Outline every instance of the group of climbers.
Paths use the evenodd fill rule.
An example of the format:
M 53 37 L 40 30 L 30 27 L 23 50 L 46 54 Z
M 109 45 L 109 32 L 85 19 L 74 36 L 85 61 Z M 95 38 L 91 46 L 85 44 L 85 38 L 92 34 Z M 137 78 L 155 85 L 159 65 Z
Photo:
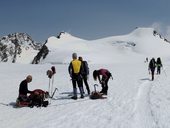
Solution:
M 83 60 L 83 59 L 81 56 L 77 57 L 77 53 L 73 53 L 72 56 L 72 60 L 69 65 L 68 67 L 68 71 L 72 81 L 73 89 L 73 95 L 71 98 L 75 100 L 79 99 L 78 98 L 77 87 L 79 88 L 80 96 L 80 98 L 84 98 L 85 94 L 85 89 L 84 91 L 83 83 L 84 83 L 88 95 L 90 96 L 90 94 L 94 94 L 95 93 L 91 93 L 90 88 L 88 83 L 89 73 L 89 69 L 87 61 Z M 24 80 L 20 83 L 19 90 L 19 95 L 17 99 L 18 103 L 18 104 L 23 103 L 25 103 L 21 105 L 31 106 L 36 105 L 43 106 L 47 106 L 48 104 L 49 103 L 43 100 L 49 95 L 49 92 L 46 92 L 40 89 L 37 89 L 33 91 L 29 91 L 28 88 L 28 82 L 29 84 L 32 80 L 32 76 L 30 75 L 28 75 L 25 80 Z M 94 70 L 93 73 L 93 77 L 95 81 L 98 80 L 101 85 L 101 88 L 100 95 L 107 95 L 108 93 L 108 82 L 112 75 L 107 69 L 105 69 L 101 68 L 103 69 Z M 151 80 L 153 81 L 154 79 L 155 69 L 157 69 L 157 73 L 158 75 L 161 74 L 161 67 L 163 67 L 160 57 L 159 56 L 155 62 L 155 59 L 153 58 L 151 59 L 148 66 L 149 74 L 151 74 Z M 51 74 L 51 76 L 56 73 L 53 70 L 54 70 L 54 66 Z M 148 62 L 148 58 L 147 57 L 146 62 Z M 27 94 L 30 93 L 30 94 L 28 97 Z M 36 98 L 36 102 L 34 102 L 35 100 Z
M 83 80 L 88 94 L 89 96 L 90 94 L 90 89 L 87 81 L 89 76 L 89 69 L 87 61 L 84 61 L 82 57 L 80 57 L 78 58 L 76 53 L 73 53 L 72 55 L 72 59 L 73 59 L 70 63 L 68 69 L 72 82 L 73 88 L 73 94 L 72 99 L 77 99 L 77 86 L 78 86 L 80 93 L 80 98 L 84 98 L 84 97 Z M 100 69 L 98 70 L 94 70 L 93 72 L 93 76 L 94 80 L 98 80 L 96 79 L 98 78 L 100 85 L 101 83 L 102 89 L 100 92 L 100 93 L 107 95 L 108 87 L 108 83 L 110 76 L 111 78 L 111 73 L 106 69 Z M 102 76 L 102 78 L 99 77 Z
M 77 57 L 77 53 L 73 53 L 72 56 L 72 60 L 69 65 L 68 70 L 70 76 L 72 81 L 73 89 L 73 95 L 71 98 L 75 100 L 78 98 L 77 95 L 77 86 L 78 86 L 80 94 L 80 98 L 84 98 L 85 94 L 85 91 L 83 85 L 84 82 L 87 92 L 87 93 L 90 97 L 91 92 L 90 89 L 88 82 L 89 74 L 89 69 L 87 61 L 84 61 L 82 57 L 81 56 Z M 48 101 L 43 100 L 51 95 L 48 94 L 51 92 L 47 92 L 40 89 L 37 89 L 33 91 L 28 90 L 28 82 L 29 84 L 32 80 L 32 76 L 30 75 L 29 75 L 20 83 L 19 88 L 19 95 L 17 99 L 17 105 L 20 106 L 31 106 L 29 107 L 37 106 L 37 107 L 41 106 L 45 107 L 48 105 Z M 97 70 L 94 70 L 93 73 L 93 77 L 95 81 L 98 79 L 100 84 L 101 84 L 102 89 L 99 93 L 102 95 L 107 95 L 108 89 L 108 82 L 111 76 L 112 76 L 110 72 L 106 69 L 101 69 Z M 52 77 L 55 73 L 54 67 L 53 65 L 52 70 L 47 70 L 47 74 L 50 80 Z M 28 95 L 29 94 L 31 95 Z
M 161 73 L 161 67 L 163 67 L 161 60 L 161 59 L 159 56 L 156 61 L 155 58 L 152 58 L 149 63 L 148 70 L 149 70 L 149 74 L 151 74 L 151 79 L 153 82 L 154 79 L 155 69 L 157 69 L 157 75 L 160 75 Z

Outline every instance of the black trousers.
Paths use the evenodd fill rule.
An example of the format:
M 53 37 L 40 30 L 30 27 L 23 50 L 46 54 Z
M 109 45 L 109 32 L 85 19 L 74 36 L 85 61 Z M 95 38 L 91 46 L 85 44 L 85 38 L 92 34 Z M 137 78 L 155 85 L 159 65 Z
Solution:
M 78 87 L 82 87 L 83 83 L 82 78 L 80 75 L 73 75 L 72 80 L 72 82 L 73 88 L 77 88 L 77 86 L 78 84 Z
M 87 81 L 87 75 L 83 75 L 83 81 L 86 87 L 87 93 L 90 94 L 90 90 L 89 85 Z
M 160 74 L 161 72 L 161 67 L 159 65 L 157 68 L 157 74 Z
M 152 81 L 154 80 L 154 76 L 155 68 L 151 69 Z
M 102 88 L 101 92 L 107 94 L 108 88 L 108 82 L 111 76 L 111 74 L 109 73 L 107 78 L 103 77 L 102 78 L 102 82 L 103 80 L 102 84 Z

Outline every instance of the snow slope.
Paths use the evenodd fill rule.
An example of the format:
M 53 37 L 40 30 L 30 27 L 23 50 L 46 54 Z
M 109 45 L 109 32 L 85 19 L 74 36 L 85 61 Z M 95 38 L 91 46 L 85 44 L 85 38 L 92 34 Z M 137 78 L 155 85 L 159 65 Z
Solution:
M 153 47 L 161 50 L 159 57 L 161 57 L 164 66 L 161 75 L 156 75 L 155 81 L 150 81 L 151 76 L 148 73 L 148 63 L 144 62 L 146 56 L 151 56 L 158 57 L 155 51 L 153 50 L 148 53 L 146 49 L 143 48 L 151 47 L 152 43 L 142 43 L 142 42 L 130 39 L 127 44 L 127 36 L 136 34 L 135 30 L 133 33 L 125 36 L 113 37 L 97 40 L 87 43 L 83 40 L 81 40 L 82 45 L 80 47 L 75 40 L 70 47 L 66 47 L 67 44 L 61 44 L 60 46 L 51 44 L 51 56 L 55 57 L 55 61 L 49 56 L 44 64 L 37 65 L 0 63 L 0 81 L 1 79 L 0 88 L 0 128 L 69 128 L 116 128 L 170 128 L 170 88 L 169 86 L 170 82 L 169 78 L 170 72 L 170 66 L 169 53 L 164 45 L 169 45 L 165 44 L 159 44 L 159 41 L 155 41 L 156 45 Z M 101 68 L 109 69 L 112 73 L 114 79 L 109 81 L 109 90 L 107 99 L 101 100 L 90 100 L 87 96 L 83 99 L 73 100 L 69 99 L 68 95 L 72 93 L 72 86 L 68 72 L 68 63 L 57 63 L 60 62 L 67 62 L 71 60 L 71 56 L 73 45 L 79 47 L 77 50 L 78 54 L 88 59 L 89 61 L 90 72 L 89 81 L 90 88 L 93 92 L 93 85 L 99 82 L 93 81 L 92 74 L 93 70 Z M 18 95 L 18 87 L 20 82 L 29 74 L 33 75 L 33 80 L 29 85 L 28 89 L 33 90 L 39 88 L 44 90 L 48 90 L 48 84 L 49 80 L 45 72 L 52 67 L 50 66 L 55 66 L 57 72 L 55 76 L 54 85 L 58 90 L 50 104 L 47 108 L 13 108 L 13 105 Z M 52 39 L 55 44 L 58 40 L 54 38 L 50 38 L 48 41 L 52 43 Z M 63 60 L 55 54 L 63 55 L 64 59 Z M 121 39 L 125 42 L 117 42 L 118 39 Z M 100 91 L 101 87 L 99 85 L 96 89 Z M 141 50 L 137 45 L 141 44 Z M 67 50 L 61 49 L 65 46 Z M 160 41 L 162 40 L 156 37 L 155 38 Z M 83 48 L 87 46 L 87 50 Z M 132 46 L 134 42 L 136 45 Z M 102 51 L 104 47 L 105 51 Z
M 75 52 L 82 56 L 91 63 L 112 63 L 119 62 L 122 60 L 127 59 L 127 55 L 129 60 L 134 58 L 132 57 L 137 55 L 142 56 L 146 56 L 150 57 L 157 56 L 166 56 L 169 54 L 170 44 L 164 40 L 165 39 L 159 36 L 160 35 L 155 35 L 153 34 L 154 30 L 153 28 L 137 28 L 129 34 L 121 36 L 114 36 L 96 40 L 87 41 L 73 36 L 67 33 L 63 33 L 59 39 L 55 37 L 50 37 L 47 42 L 46 45 L 50 51 L 50 52 L 45 59 L 40 63 L 69 63 L 71 54 Z M 118 59 L 113 59 L 115 58 L 120 58 Z M 164 51 L 161 50 L 163 49 Z

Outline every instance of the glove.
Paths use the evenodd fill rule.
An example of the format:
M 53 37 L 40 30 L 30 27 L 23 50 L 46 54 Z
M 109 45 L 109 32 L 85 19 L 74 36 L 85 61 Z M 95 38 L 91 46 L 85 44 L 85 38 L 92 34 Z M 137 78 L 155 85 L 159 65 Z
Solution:
M 100 84 L 105 84 L 105 82 L 104 81 L 100 81 Z

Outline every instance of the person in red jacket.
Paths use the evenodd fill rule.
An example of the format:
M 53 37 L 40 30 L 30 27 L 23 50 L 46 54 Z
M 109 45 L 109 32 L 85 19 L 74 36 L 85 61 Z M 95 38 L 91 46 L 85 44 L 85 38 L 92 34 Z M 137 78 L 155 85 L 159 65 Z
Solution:
M 94 80 L 97 80 L 98 79 L 100 84 L 101 84 L 102 88 L 103 89 L 99 92 L 104 94 L 107 95 L 108 87 L 108 82 L 111 76 L 112 76 L 110 72 L 106 69 L 100 69 L 98 70 L 94 70 L 93 72 L 93 76 Z

